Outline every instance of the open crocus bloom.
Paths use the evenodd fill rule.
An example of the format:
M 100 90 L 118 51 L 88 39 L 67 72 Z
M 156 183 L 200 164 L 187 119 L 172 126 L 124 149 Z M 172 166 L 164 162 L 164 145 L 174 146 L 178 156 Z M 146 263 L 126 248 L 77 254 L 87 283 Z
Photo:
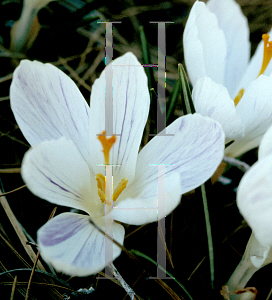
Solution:
M 22 165 L 22 176 L 28 187 L 34 194 L 53 203 L 79 209 L 88 214 L 64 213 L 57 216 L 45 224 L 38 232 L 38 242 L 42 257 L 58 270 L 72 275 L 83 276 L 96 273 L 104 268 L 110 262 L 105 259 L 105 237 L 89 223 L 90 217 L 103 231 L 107 220 L 112 221 L 112 236 L 122 245 L 124 238 L 124 227 L 115 221 L 136 225 L 156 221 L 168 214 L 179 204 L 181 194 L 190 191 L 205 182 L 215 171 L 223 156 L 225 136 L 219 123 L 209 118 L 196 114 L 179 118 L 166 128 L 166 133 L 173 136 L 156 136 L 138 153 L 143 131 L 147 120 L 150 102 L 146 76 L 143 68 L 131 52 L 113 61 L 106 69 L 112 71 L 113 107 L 113 131 L 117 136 L 108 137 L 100 135 L 105 131 L 105 96 L 106 76 L 104 70 L 92 87 L 90 108 L 86 103 L 75 84 L 69 77 L 52 65 L 24 60 L 14 72 L 10 96 L 13 113 L 24 135 L 32 147 L 25 155 Z M 165 211 L 157 216 L 158 186 L 158 167 L 161 163 L 165 165 L 165 194 Z M 112 166 L 112 197 L 107 195 L 111 181 L 108 176 L 105 181 L 105 165 Z M 113 244 L 113 259 L 120 255 L 120 249 Z
M 272 54 L 272 44 L 269 40 L 269 35 L 263 35 L 263 40 L 259 45 L 254 55 L 250 61 L 250 48 L 248 23 L 239 6 L 234 0 L 210 0 L 206 3 L 196 1 L 191 10 L 185 29 L 183 39 L 184 51 L 186 66 L 190 79 L 193 85 L 193 99 L 196 111 L 202 115 L 211 117 L 221 123 L 226 135 L 226 142 L 236 140 L 233 144 L 226 149 L 225 153 L 230 156 L 237 156 L 253 148 L 258 146 L 263 135 L 272 122 L 272 105 L 271 101 L 272 95 L 271 77 L 272 65 L 270 61 Z

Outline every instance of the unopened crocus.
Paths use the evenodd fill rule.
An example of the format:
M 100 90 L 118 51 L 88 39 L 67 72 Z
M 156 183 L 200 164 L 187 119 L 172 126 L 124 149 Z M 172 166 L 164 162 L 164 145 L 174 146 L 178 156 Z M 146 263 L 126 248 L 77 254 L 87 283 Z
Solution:
M 242 259 L 227 284 L 231 292 L 245 287 L 252 275 L 262 267 L 272 262 L 272 253 L 271 249 L 272 245 L 272 142 L 272 125 L 264 135 L 260 143 L 258 160 L 244 175 L 238 187 L 237 194 L 237 204 L 241 214 L 245 219 L 252 230 L 252 235 L 249 241 Z
M 12 51 L 19 52 L 25 52 L 31 47 L 35 40 L 39 32 L 40 28 L 40 24 L 37 16 L 39 11 L 49 3 L 54 0 L 23 0 L 23 6 L 21 15 L 18 21 L 15 22 L 11 30 L 11 43 L 10 47 Z
M 202 115 L 211 117 L 221 123 L 226 135 L 226 143 L 235 140 L 233 144 L 226 148 L 225 154 L 235 157 L 253 148 L 258 146 L 264 133 L 272 123 L 272 79 L 270 75 L 272 68 L 271 60 L 272 52 L 272 42 L 269 42 L 271 32 L 263 35 L 263 39 L 258 46 L 254 56 L 250 59 L 249 29 L 247 19 L 243 14 L 239 5 L 233 0 L 209 0 L 206 4 L 197 0 L 193 6 L 186 24 L 183 39 L 185 62 L 188 73 L 193 86 L 193 99 L 196 111 Z
M 165 129 L 168 136 L 157 135 L 138 153 L 149 110 L 150 101 L 146 75 L 143 68 L 132 53 L 128 53 L 115 60 L 106 68 L 106 72 L 112 72 L 113 121 L 112 128 L 116 135 L 109 137 L 105 131 L 105 99 L 106 77 L 104 70 L 101 75 L 95 82 L 92 88 L 90 108 L 73 81 L 69 77 L 52 65 L 38 62 L 22 61 L 15 71 L 11 87 L 11 103 L 13 112 L 20 128 L 32 147 L 26 154 L 22 163 L 22 176 L 29 189 L 36 195 L 53 203 L 81 210 L 86 214 L 78 214 L 69 212 L 58 215 L 38 230 L 38 242 L 42 257 L 59 271 L 78 276 L 93 274 L 101 270 L 110 262 L 105 259 L 105 237 L 90 223 L 90 219 L 104 231 L 108 219 L 112 224 L 112 237 L 122 245 L 124 240 L 124 228 L 119 222 L 135 225 L 156 221 L 168 215 L 179 203 L 181 194 L 190 191 L 205 182 L 215 171 L 223 156 L 225 135 L 219 123 L 211 119 L 197 114 L 180 117 Z M 165 173 L 160 175 L 165 178 L 165 210 L 158 214 L 158 203 L 158 165 L 165 165 Z M 105 177 L 105 165 L 112 166 L 112 178 Z M 113 244 L 113 259 L 119 256 L 121 249 Z M 111 184 L 113 193 L 108 195 Z
M 272 246 L 272 179 L 272 128 L 271 126 L 265 134 L 260 144 L 258 161 L 244 175 L 239 185 L 237 192 L 237 204 L 240 211 L 252 229 L 255 236 L 259 243 L 265 246 Z

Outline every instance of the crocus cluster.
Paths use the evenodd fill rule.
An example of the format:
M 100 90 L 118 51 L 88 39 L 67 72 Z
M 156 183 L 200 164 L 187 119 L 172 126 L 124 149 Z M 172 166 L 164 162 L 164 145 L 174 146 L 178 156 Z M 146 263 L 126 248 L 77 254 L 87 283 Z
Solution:
M 235 141 L 225 149 L 225 154 L 236 157 L 255 147 L 259 146 L 259 159 L 242 178 L 237 191 L 237 204 L 240 212 L 252 229 L 252 235 L 249 241 L 242 259 L 227 284 L 228 289 L 231 293 L 244 288 L 251 277 L 258 269 L 267 264 L 272 262 L 272 222 L 272 131 L 272 74 L 272 42 L 269 41 L 272 31 L 267 34 L 263 34 L 262 39 L 253 57 L 250 59 L 249 29 L 247 20 L 243 14 L 239 5 L 233 0 L 209 0 L 207 3 L 196 1 L 193 6 L 186 24 L 183 40 L 185 60 L 187 69 L 193 88 L 192 96 L 196 111 L 202 115 L 210 117 L 220 122 L 226 135 L 226 142 Z M 240 299 L 238 295 L 230 294 L 228 299 Z
M 112 243 L 112 256 L 106 256 L 108 237 L 103 234 L 111 224 L 110 236 L 120 244 L 124 243 L 125 230 L 122 224 L 140 225 L 157 221 L 165 217 L 179 205 L 181 195 L 198 187 L 211 177 L 221 162 L 224 154 L 237 156 L 259 145 L 259 159 L 244 176 L 238 188 L 237 198 L 238 208 L 252 229 L 254 235 L 251 239 L 244 258 L 229 283 L 230 288 L 241 288 L 249 279 L 242 274 L 247 268 L 243 261 L 250 262 L 251 273 L 272 260 L 272 228 L 271 224 L 272 206 L 272 98 L 272 45 L 269 34 L 265 34 L 254 55 L 250 60 L 249 26 L 238 4 L 233 0 L 210 0 L 206 3 L 196 1 L 192 8 L 185 28 L 183 41 L 186 66 L 193 88 L 192 96 L 196 113 L 180 117 L 165 129 L 166 134 L 159 134 L 153 138 L 140 150 L 143 133 L 149 114 L 150 99 L 146 75 L 143 67 L 131 51 L 110 63 L 93 84 L 89 106 L 74 82 L 64 73 L 53 65 L 23 60 L 15 70 L 10 91 L 11 107 L 19 127 L 31 147 L 25 154 L 22 164 L 22 177 L 30 191 L 37 196 L 57 205 L 68 207 L 77 211 L 61 213 L 49 221 L 37 231 L 37 240 L 42 257 L 58 271 L 77 276 L 85 276 L 99 272 L 120 255 L 121 248 Z M 109 73 L 112 78 L 112 125 L 112 135 L 105 130 L 109 112 L 106 108 L 106 84 Z M 163 209 L 160 209 L 158 182 L 164 181 Z M 225 143 L 234 142 L 225 149 Z M 163 173 L 158 170 L 163 165 Z
M 143 68 L 132 53 L 127 53 L 113 61 L 106 69 L 112 73 L 113 132 L 116 136 L 107 136 L 105 129 L 105 99 L 106 75 L 104 70 L 93 86 L 89 107 L 74 82 L 61 71 L 52 65 L 23 60 L 15 71 L 10 91 L 11 105 L 16 120 L 22 132 L 32 147 L 26 153 L 22 163 L 22 176 L 27 186 L 33 194 L 52 203 L 80 210 L 83 214 L 68 212 L 60 214 L 49 221 L 38 230 L 38 243 L 43 259 L 58 270 L 71 275 L 84 276 L 98 272 L 111 262 L 105 254 L 105 236 L 94 227 L 90 220 L 106 232 L 106 222 L 112 223 L 112 237 L 123 245 L 125 231 L 120 222 L 137 225 L 156 221 L 166 216 L 179 204 L 181 195 L 197 187 L 210 178 L 223 158 L 225 136 L 221 126 L 217 121 L 197 114 L 180 117 L 166 128 L 167 135 L 157 135 L 139 152 L 143 132 L 148 116 L 150 101 L 146 75 Z M 158 214 L 158 176 L 164 176 L 165 184 L 165 208 Z M 114 244 L 112 260 L 120 255 L 121 249 Z M 105 174 L 105 166 L 112 166 L 112 178 Z M 165 165 L 165 173 L 158 175 L 158 165 Z M 113 193 L 108 195 L 111 184 Z

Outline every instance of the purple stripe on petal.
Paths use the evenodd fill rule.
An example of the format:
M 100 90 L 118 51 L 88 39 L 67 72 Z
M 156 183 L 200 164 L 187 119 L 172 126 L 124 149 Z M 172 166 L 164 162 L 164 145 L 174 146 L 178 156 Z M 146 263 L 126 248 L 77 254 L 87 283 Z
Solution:
M 58 271 L 60 271 L 70 275 L 81 276 L 85 276 L 96 273 L 103 269 L 110 261 L 105 261 L 105 236 L 93 227 L 89 221 L 89 216 L 70 213 L 63 213 L 50 220 L 38 230 L 38 242 L 41 253 L 44 260 L 52 265 Z M 113 236 L 119 243 L 123 244 L 124 236 L 124 228 L 119 224 L 113 222 Z M 113 259 L 120 255 L 121 251 L 119 247 L 113 244 Z M 101 219 L 97 220 L 98 226 L 103 230 L 105 230 L 105 224 Z

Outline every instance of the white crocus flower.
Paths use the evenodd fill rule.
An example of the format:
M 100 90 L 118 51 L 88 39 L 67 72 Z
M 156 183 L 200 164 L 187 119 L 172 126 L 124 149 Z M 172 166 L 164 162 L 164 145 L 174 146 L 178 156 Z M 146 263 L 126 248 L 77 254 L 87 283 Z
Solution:
M 272 142 L 272 128 L 271 126 L 265 134 L 260 144 L 259 151 L 259 159 L 244 175 L 239 185 L 237 192 L 237 204 L 240 211 L 252 229 L 255 236 L 259 243 L 265 246 L 272 246 Z
M 156 221 L 168 214 L 179 204 L 181 194 L 190 191 L 205 182 L 215 171 L 223 156 L 225 136 L 219 123 L 211 119 L 197 114 L 181 117 L 166 128 L 166 133 L 173 136 L 156 136 L 138 153 L 143 131 L 147 120 L 150 101 L 146 75 L 143 68 L 131 52 L 113 61 L 107 68 L 113 72 L 112 86 L 113 90 L 113 132 L 118 135 L 110 138 L 96 136 L 105 130 L 105 87 L 106 83 L 105 70 L 95 82 L 92 88 L 90 108 L 86 103 L 75 84 L 69 77 L 52 65 L 36 62 L 22 61 L 14 73 L 10 94 L 12 109 L 19 126 L 32 147 L 25 155 L 22 165 L 22 176 L 28 187 L 34 194 L 53 203 L 79 209 L 88 214 L 62 213 L 45 224 L 38 232 L 38 242 L 43 258 L 58 270 L 73 275 L 83 276 L 96 273 L 104 268 L 111 261 L 105 261 L 105 236 L 96 230 L 89 222 L 90 218 L 105 231 L 105 219 L 113 220 L 113 238 L 123 245 L 125 229 L 117 221 L 135 225 Z M 157 216 L 157 209 L 147 209 L 157 207 L 158 191 L 158 167 L 151 164 L 165 164 L 165 212 Z M 106 167 L 100 166 L 110 163 L 113 167 L 113 208 L 106 194 L 104 171 Z M 119 256 L 121 251 L 117 246 L 113 244 L 113 259 Z M 108 212 L 105 217 L 105 206 Z
M 12 51 L 18 52 L 27 51 L 31 47 L 37 36 L 40 29 L 40 26 L 37 15 L 40 10 L 53 0 L 24 0 L 23 5 L 22 12 L 19 20 L 15 22 L 11 30 L 11 43 L 10 47 Z
M 262 267 L 272 262 L 272 183 L 272 125 L 264 135 L 259 148 L 259 159 L 244 175 L 238 187 L 237 194 L 237 204 L 240 212 L 252 229 L 252 234 L 245 251 L 243 258 L 232 275 L 227 285 L 231 291 L 244 288 L 252 275 Z
M 193 86 L 193 99 L 196 111 L 202 115 L 209 116 L 221 123 L 226 135 L 226 142 L 236 140 L 233 144 L 226 149 L 225 153 L 230 156 L 237 156 L 253 148 L 258 146 L 263 135 L 272 122 L 272 79 L 271 75 L 272 67 L 270 61 L 272 54 L 272 44 L 269 40 L 269 34 L 263 35 L 263 40 L 259 45 L 253 57 L 249 61 L 250 55 L 249 28 L 247 20 L 243 14 L 239 5 L 233 0 L 209 0 L 206 4 L 197 0 L 193 6 L 184 30 L 183 42 L 186 67 Z

